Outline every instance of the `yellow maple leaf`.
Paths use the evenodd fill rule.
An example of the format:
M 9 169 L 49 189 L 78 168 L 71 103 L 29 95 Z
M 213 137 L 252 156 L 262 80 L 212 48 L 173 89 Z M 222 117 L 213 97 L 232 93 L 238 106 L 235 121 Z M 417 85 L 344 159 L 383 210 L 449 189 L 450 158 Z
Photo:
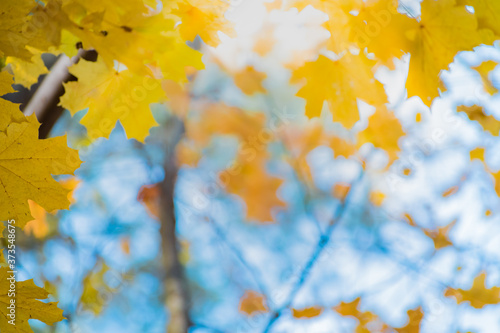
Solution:
M 490 115 L 486 115 L 482 106 L 477 105 L 469 106 L 462 105 L 457 107 L 457 111 L 461 112 L 465 112 L 470 120 L 478 122 L 484 130 L 490 132 L 492 135 L 497 136 L 499 135 L 500 127 L 500 122 L 494 116 Z
M 10 66 L 10 69 L 14 75 L 14 79 L 16 84 L 22 85 L 28 88 L 32 85 L 38 82 L 39 75 L 46 74 L 49 72 L 42 59 L 42 52 L 39 51 L 33 48 L 27 48 L 34 54 L 29 61 L 13 57 L 7 57 L 6 64 Z
M 200 68 L 201 53 L 188 46 L 182 38 L 176 24 L 180 22 L 171 12 L 173 7 L 168 5 L 161 11 L 154 11 L 149 8 L 144 1 L 130 1 L 126 3 L 114 1 L 93 1 L 61 4 L 55 0 L 49 0 L 45 6 L 38 6 L 37 11 L 50 15 L 50 6 L 58 9 L 53 19 L 57 27 L 53 27 L 49 30 L 44 29 L 47 36 L 59 44 L 65 30 L 78 38 L 79 42 L 84 49 L 95 49 L 106 65 L 110 68 L 114 68 L 114 60 L 126 66 L 128 70 L 139 75 L 151 74 L 151 67 L 159 67 L 162 71 L 165 78 L 173 79 L 172 72 L 176 75 L 180 72 L 184 73 L 184 63 Z M 185 75 L 181 78 L 186 81 Z
M 494 86 L 492 81 L 490 78 L 490 72 L 494 70 L 498 64 L 498 62 L 491 60 L 487 61 L 483 61 L 479 66 L 473 67 L 472 68 L 479 73 L 485 90 L 488 94 L 492 95 L 498 93 L 498 89 Z
M 468 290 L 460 289 L 448 288 L 445 292 L 445 296 L 450 297 L 455 297 L 457 303 L 470 302 L 471 306 L 477 309 L 482 309 L 485 305 L 494 304 L 498 304 L 500 301 L 500 287 L 494 287 L 487 289 L 485 283 L 487 273 L 483 272 L 474 279 L 472 287 Z
M 239 311 L 249 316 L 253 315 L 256 313 L 264 312 L 268 312 L 268 308 L 266 304 L 264 295 L 254 291 L 246 291 L 240 300 L 239 307 Z
M 47 299 L 48 293 L 43 289 L 35 285 L 33 280 L 20 281 L 15 283 L 15 325 L 9 324 L 9 316 L 12 297 L 9 297 L 9 291 L 11 288 L 11 280 L 7 279 L 12 276 L 8 268 L 2 267 L 0 270 L 0 328 L 1 333 L 33 332 L 28 321 L 30 319 L 37 319 L 49 325 L 53 324 L 64 319 L 63 315 L 63 310 L 57 308 L 57 302 L 53 302 L 45 303 L 39 300 Z
M 262 85 L 262 81 L 268 76 L 265 73 L 257 71 L 251 66 L 246 66 L 243 70 L 236 72 L 233 77 L 235 83 L 244 93 L 248 95 L 252 95 L 259 92 L 264 94 L 266 91 Z
M 69 69 L 79 80 L 75 82 L 69 82 L 64 84 L 66 92 L 61 98 L 60 104 L 73 114 L 85 108 L 90 108 L 80 122 L 87 128 L 90 139 L 94 139 L 98 137 L 108 137 L 118 120 L 122 124 L 128 138 L 134 138 L 142 142 L 149 133 L 150 128 L 158 124 L 151 114 L 150 104 L 159 102 L 162 98 L 166 98 L 159 81 L 149 76 L 140 76 L 129 70 L 117 71 L 108 67 L 102 59 L 98 58 L 97 63 L 83 60 Z
M 31 115 L 25 122 L 9 124 L 4 132 L 0 132 L 0 191 L 0 220 L 16 219 L 16 226 L 23 228 L 31 218 L 29 209 L 28 200 L 33 200 L 49 212 L 55 209 L 67 209 L 70 203 L 67 197 L 68 190 L 64 189 L 51 175 L 72 174 L 81 164 L 77 151 L 67 147 L 66 136 L 57 137 L 38 141 L 38 129 L 39 125 L 35 115 Z
M 306 319 L 313 318 L 319 316 L 323 312 L 323 308 L 321 307 L 315 306 L 313 307 L 309 307 L 301 309 L 297 309 L 293 308 L 292 310 L 292 314 L 294 318 L 301 319 Z
M 305 84 L 298 91 L 297 96 L 306 99 L 306 115 L 310 118 L 319 116 L 326 100 L 333 116 L 333 120 L 341 123 L 347 128 L 351 128 L 360 118 L 357 103 L 358 99 L 377 107 L 383 105 L 387 100 L 383 86 L 374 77 L 373 68 L 375 61 L 370 60 L 363 55 L 355 55 L 347 54 L 335 61 L 321 55 L 315 61 L 307 63 L 293 72 L 291 80 L 292 83 L 299 83 L 305 80 Z
M 32 54 L 25 46 L 32 46 L 39 49 L 47 49 L 50 45 L 39 27 L 40 22 L 33 22 L 33 19 L 41 19 L 29 14 L 36 7 L 37 3 L 32 0 L 2 0 L 0 3 L 0 56 L 13 56 L 29 62 Z
M 28 200 L 29 205 L 31 214 L 33 216 L 34 220 L 29 221 L 24 228 L 24 232 L 28 235 L 33 234 L 35 237 L 40 239 L 46 237 L 49 232 L 49 225 L 47 219 L 49 213 L 42 207 L 32 200 Z M 70 177 L 69 179 L 58 181 L 64 188 L 69 190 L 67 197 L 71 204 L 73 204 L 75 200 L 73 196 L 74 191 L 79 182 L 75 177 Z M 50 212 L 50 214 L 56 214 L 55 210 L 54 212 Z
M 343 0 L 339 1 L 319 0 L 293 0 L 288 3 L 286 7 L 296 7 L 299 11 L 310 5 L 328 15 L 328 20 L 321 25 L 330 33 L 330 37 L 324 43 L 328 50 L 330 50 L 338 54 L 341 54 L 354 44 L 350 38 L 353 28 L 353 24 L 352 19 L 355 17 L 349 13 L 352 11 L 359 11 L 361 7 L 361 1 L 355 0 Z
M 426 105 L 430 106 L 434 98 L 438 96 L 438 88 L 443 88 L 439 76 L 441 71 L 447 69 L 457 53 L 461 51 L 468 51 L 483 43 L 492 43 L 494 38 L 485 31 L 479 30 L 474 15 L 468 12 L 464 6 L 457 6 L 454 0 L 424 0 L 421 5 L 421 16 L 419 22 L 415 20 L 411 26 L 407 26 L 402 29 L 396 26 L 409 41 L 400 47 L 405 51 L 411 54 L 409 71 L 406 85 L 409 96 L 419 96 Z
M 34 219 L 28 222 L 24 228 L 24 232 L 28 235 L 33 234 L 36 238 L 41 239 L 45 237 L 48 234 L 49 228 L 47 220 L 47 213 L 42 207 L 31 200 L 28 200 L 29 205 L 31 214 Z
M 372 0 L 363 2 L 358 14 L 349 18 L 350 25 L 349 40 L 362 50 L 367 47 L 369 51 L 374 53 L 379 61 L 391 69 L 394 69 L 393 59 L 401 57 L 404 53 L 401 47 L 402 44 L 406 43 L 406 36 L 400 32 L 414 23 L 413 19 L 406 15 L 398 12 L 398 1 L 394 0 Z
M 498 38 L 500 35 L 500 28 L 498 24 L 500 20 L 500 4 L 498 1 L 482 0 L 458 0 L 458 5 L 466 5 L 473 6 L 474 10 L 474 16 L 476 16 L 478 23 L 478 27 L 481 28 L 490 29 Z
M 193 41 L 198 34 L 204 42 L 214 48 L 220 41 L 218 34 L 219 31 L 223 32 L 229 36 L 234 37 L 235 35 L 232 22 L 224 19 L 224 13 L 230 6 L 229 2 L 221 0 L 178 0 L 176 9 L 172 10 L 172 14 L 179 16 L 181 20 L 179 27 L 181 35 L 186 41 Z

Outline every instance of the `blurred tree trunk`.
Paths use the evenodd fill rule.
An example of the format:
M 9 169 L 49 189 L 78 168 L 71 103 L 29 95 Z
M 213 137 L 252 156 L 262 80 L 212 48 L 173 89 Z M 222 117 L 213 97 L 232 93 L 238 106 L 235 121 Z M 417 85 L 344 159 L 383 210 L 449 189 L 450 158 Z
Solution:
M 164 163 L 164 167 L 165 177 L 161 184 L 160 195 L 160 215 L 163 258 L 163 266 L 165 270 L 165 281 L 166 305 L 169 311 L 170 317 L 168 321 L 167 333 L 186 333 L 191 323 L 189 314 L 190 300 L 187 282 L 185 278 L 183 265 L 179 262 L 179 244 L 176 234 L 176 223 L 174 197 L 175 187 L 178 171 L 177 162 L 175 156 L 175 151 L 177 144 L 183 136 L 184 130 L 184 123 L 174 116 L 167 123 L 165 127 L 167 138 L 165 147 L 166 151 Z
M 187 282 L 185 278 L 183 265 L 179 262 L 179 244 L 176 234 L 176 224 L 174 200 L 174 193 L 178 170 L 175 155 L 176 146 L 184 134 L 184 123 L 176 117 L 172 117 L 165 126 L 166 139 L 164 145 L 166 151 L 164 163 L 165 177 L 160 186 L 160 220 L 161 226 L 160 230 L 162 241 L 162 262 L 166 302 L 169 313 L 167 328 L 167 333 L 186 333 L 191 323 L 189 314 L 190 300 Z M 64 56 L 59 57 L 52 67 L 50 73 L 38 84 L 24 96 L 12 96 L 15 101 L 25 104 L 23 112 L 27 115 L 35 113 L 42 124 L 39 133 L 39 138 L 47 138 L 53 126 L 61 115 L 63 110 L 58 104 L 64 90 L 62 83 L 70 80 L 71 76 L 68 71 L 68 67 L 77 62 L 81 58 L 92 61 L 86 57 L 94 58 L 98 55 L 93 51 L 81 51 L 78 55 L 70 59 Z

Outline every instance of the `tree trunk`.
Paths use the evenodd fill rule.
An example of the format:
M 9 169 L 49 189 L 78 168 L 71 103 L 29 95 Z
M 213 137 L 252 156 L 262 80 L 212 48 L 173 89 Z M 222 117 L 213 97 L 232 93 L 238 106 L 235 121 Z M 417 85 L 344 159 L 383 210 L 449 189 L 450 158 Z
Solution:
M 163 258 L 163 266 L 165 270 L 165 281 L 166 305 L 169 311 L 170 316 L 167 328 L 167 333 L 186 333 L 191 323 L 189 313 L 190 300 L 187 283 L 184 274 L 184 270 L 182 265 L 179 260 L 179 244 L 176 235 L 176 223 L 174 199 L 174 195 L 178 169 L 175 157 L 175 149 L 184 132 L 184 127 L 182 122 L 178 118 L 174 117 L 167 124 L 165 128 L 168 138 L 166 145 L 167 150 L 164 163 L 165 177 L 161 184 L 160 195 L 160 215 Z

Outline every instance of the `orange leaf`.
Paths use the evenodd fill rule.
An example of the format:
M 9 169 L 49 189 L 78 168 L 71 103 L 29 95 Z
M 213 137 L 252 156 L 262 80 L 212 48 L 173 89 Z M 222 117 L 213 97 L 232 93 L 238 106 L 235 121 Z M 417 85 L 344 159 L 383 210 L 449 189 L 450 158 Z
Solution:
M 308 318 L 312 318 L 318 316 L 323 312 L 323 308 L 315 306 L 316 307 L 308 307 L 303 309 L 297 310 L 299 309 L 292 309 L 293 317 L 300 319 Z
M 445 198 L 454 194 L 458 191 L 459 187 L 458 186 L 454 186 L 450 188 L 443 193 L 442 196 Z
M 239 311 L 249 316 L 250 316 L 256 313 L 263 312 L 267 312 L 268 309 L 265 303 L 265 297 L 261 294 L 254 291 L 246 291 L 240 300 Z
M 145 205 L 147 211 L 150 216 L 156 219 L 158 219 L 160 215 L 159 203 L 160 187 L 158 183 L 153 185 L 145 185 L 140 188 L 137 198 L 138 201 Z

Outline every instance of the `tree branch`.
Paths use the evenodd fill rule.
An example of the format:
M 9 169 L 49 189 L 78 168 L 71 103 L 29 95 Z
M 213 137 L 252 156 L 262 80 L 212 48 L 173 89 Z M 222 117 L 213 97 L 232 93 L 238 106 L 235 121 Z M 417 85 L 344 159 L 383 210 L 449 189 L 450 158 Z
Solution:
M 301 289 L 310 275 L 310 273 L 319 258 L 330 241 L 331 235 L 334 229 L 344 217 L 350 202 L 351 202 L 355 186 L 362 182 L 365 172 L 362 170 L 358 178 L 353 183 L 347 195 L 339 206 L 328 226 L 326 231 L 321 236 L 312 254 L 301 272 L 298 280 L 293 287 L 286 300 L 280 307 L 273 312 L 263 332 L 264 333 L 268 333 L 274 324 L 280 317 L 284 310 L 291 306 L 297 294 Z

